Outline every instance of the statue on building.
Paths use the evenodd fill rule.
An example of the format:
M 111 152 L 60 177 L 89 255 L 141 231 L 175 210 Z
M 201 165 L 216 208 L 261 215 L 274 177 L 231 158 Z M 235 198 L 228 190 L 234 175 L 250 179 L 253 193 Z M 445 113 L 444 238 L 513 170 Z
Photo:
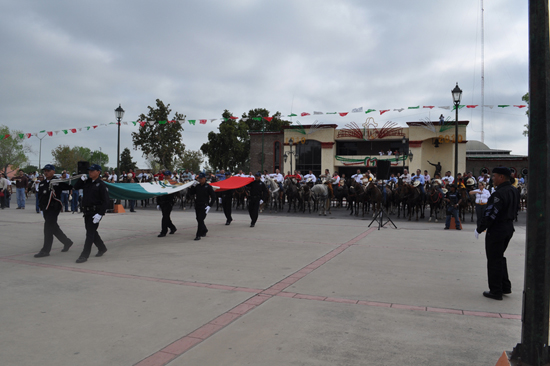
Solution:
M 431 163 L 429 160 L 428 162 L 429 164 L 436 167 L 435 171 L 434 176 L 438 174 L 441 175 L 442 166 L 441 165 L 439 161 L 437 164 Z

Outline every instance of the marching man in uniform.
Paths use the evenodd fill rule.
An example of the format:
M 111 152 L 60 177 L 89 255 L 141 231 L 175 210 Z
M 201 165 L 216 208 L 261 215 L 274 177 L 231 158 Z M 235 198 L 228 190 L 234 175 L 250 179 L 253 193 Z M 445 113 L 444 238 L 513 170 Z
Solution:
M 251 223 L 250 227 L 254 227 L 258 217 L 259 212 L 260 204 L 263 203 L 263 198 L 268 195 L 268 191 L 266 186 L 261 180 L 261 173 L 257 172 L 255 175 L 255 180 L 249 184 L 250 190 L 249 213 L 251 219 Z
M 99 223 L 105 214 L 108 206 L 109 198 L 107 185 L 100 177 L 102 167 L 96 164 L 92 164 L 89 168 L 89 172 L 88 177 L 82 175 L 80 180 L 76 182 L 74 189 L 83 189 L 82 210 L 84 217 L 86 232 L 86 237 L 83 251 L 75 263 L 82 263 L 87 261 L 91 252 L 92 244 L 95 244 L 98 249 L 96 257 L 100 257 L 108 250 L 97 231 Z
M 212 187 L 206 183 L 206 176 L 203 172 L 198 175 L 198 181 L 195 181 L 193 186 L 189 188 L 190 195 L 196 195 L 195 202 L 196 219 L 198 223 L 198 226 L 196 236 L 194 240 L 199 240 L 203 237 L 205 237 L 208 231 L 204 222 L 207 214 L 211 206 L 213 206 L 216 201 L 216 196 Z

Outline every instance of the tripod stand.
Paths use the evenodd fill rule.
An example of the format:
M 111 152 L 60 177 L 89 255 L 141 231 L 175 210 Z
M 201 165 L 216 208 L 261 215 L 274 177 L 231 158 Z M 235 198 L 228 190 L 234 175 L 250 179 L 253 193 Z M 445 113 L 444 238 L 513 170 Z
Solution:
M 380 207 L 380 209 L 371 222 L 368 226 L 369 228 L 373 223 L 374 221 L 378 222 L 378 229 L 379 231 L 381 227 L 383 227 L 390 222 L 395 227 L 393 228 L 397 229 L 396 225 L 394 223 L 391 219 L 388 214 L 384 209 L 383 207 Z M 385 215 L 387 219 L 384 223 L 384 215 Z

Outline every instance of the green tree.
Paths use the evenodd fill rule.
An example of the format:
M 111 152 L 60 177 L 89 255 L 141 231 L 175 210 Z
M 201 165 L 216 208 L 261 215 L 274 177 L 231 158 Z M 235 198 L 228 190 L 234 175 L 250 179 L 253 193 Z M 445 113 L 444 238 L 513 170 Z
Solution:
M 138 117 L 142 121 L 152 121 L 152 123 L 146 123 L 140 127 L 138 132 L 133 132 L 132 135 L 134 149 L 140 148 L 144 155 L 156 160 L 162 167 L 169 169 L 173 169 L 174 157 L 182 156 L 186 147 L 182 142 L 183 123 L 186 116 L 175 112 L 173 119 L 168 118 L 171 111 L 169 104 L 165 105 L 161 100 L 156 99 L 156 108 L 148 106 L 149 111 L 147 115 L 142 114 Z M 168 123 L 169 120 L 176 120 L 174 123 Z
M 195 172 L 199 171 L 201 165 L 204 161 L 204 155 L 199 151 L 189 150 L 185 150 L 183 156 L 180 158 L 176 159 L 175 166 L 176 169 L 181 170 L 189 169 Z
M 257 108 L 250 110 L 247 115 L 243 113 L 242 118 L 246 119 L 249 126 L 249 131 L 261 131 L 265 123 L 265 131 L 274 132 L 278 132 L 282 130 L 284 126 L 289 126 L 291 121 L 281 120 L 281 112 L 276 112 L 272 117 L 271 122 L 263 118 L 265 117 L 269 117 L 269 111 L 264 108 Z
M 527 111 L 524 113 L 528 116 L 526 117 L 529 117 L 529 93 L 527 93 L 520 99 L 523 100 L 525 102 L 527 102 Z M 524 128 L 525 126 L 525 131 L 523 131 L 523 136 L 529 136 L 529 123 L 528 121 L 526 125 L 523 125 Z
M 52 150 L 52 155 L 54 159 L 54 164 L 58 170 L 66 170 L 70 173 L 77 172 L 78 164 L 79 161 L 86 161 L 90 162 L 90 160 L 92 153 L 89 148 L 85 148 L 78 146 L 72 148 L 67 145 L 60 145 Z
M 39 167 L 32 165 L 28 165 L 21 169 L 27 174 L 31 174 L 34 173 L 38 171 L 40 171 Z
M 136 162 L 132 161 L 132 157 L 129 148 L 125 148 L 121 154 L 120 161 L 120 168 L 121 172 L 124 171 L 128 172 L 130 169 L 135 170 L 137 166 Z
M 30 147 L 23 145 L 17 136 L 23 132 L 17 130 L 10 131 L 7 126 L 0 126 L 0 169 L 6 173 L 9 166 L 16 167 L 20 167 L 29 161 L 27 154 L 31 152 Z
M 245 120 L 236 121 L 236 120 L 229 118 L 233 115 L 226 109 L 222 115 L 224 121 L 220 124 L 218 128 L 220 132 L 218 133 L 212 131 L 208 135 L 208 142 L 201 145 L 201 150 L 208 158 L 210 166 L 215 169 L 223 169 L 233 171 L 237 168 L 248 166 L 249 153 L 250 147 L 248 132 L 249 127 Z
M 109 159 L 108 155 L 98 150 L 94 150 L 96 151 L 91 152 L 90 161 L 89 159 L 90 164 L 97 164 L 101 166 L 104 172 L 110 169 L 107 166 Z

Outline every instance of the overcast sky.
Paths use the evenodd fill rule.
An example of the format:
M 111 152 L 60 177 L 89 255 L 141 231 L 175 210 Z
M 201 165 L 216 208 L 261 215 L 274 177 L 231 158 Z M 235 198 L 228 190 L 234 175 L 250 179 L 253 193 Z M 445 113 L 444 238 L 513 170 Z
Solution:
M 123 121 L 133 121 L 159 98 L 188 119 L 218 119 L 226 108 L 236 116 L 255 108 L 266 108 L 272 113 L 348 112 L 355 108 L 389 109 L 428 105 L 452 105 L 451 90 L 457 82 L 463 90 L 463 104 L 481 104 L 481 0 L 444 1 L 426 0 L 259 1 L 253 0 L 210 1 L 130 1 L 0 0 L 0 25 L 1 125 L 27 132 L 76 128 L 115 121 L 114 110 L 120 103 L 126 112 Z M 527 121 L 524 108 L 496 108 L 497 104 L 524 104 L 520 99 L 528 90 L 528 14 L 527 1 L 485 0 L 485 104 L 496 106 L 485 110 L 485 143 L 494 148 L 511 149 L 513 154 L 527 154 L 527 139 L 521 134 Z M 109 166 L 116 166 L 117 128 L 113 125 L 90 131 L 56 135 L 42 139 L 42 165 L 52 161 L 51 150 L 60 145 L 83 146 L 109 153 Z M 400 125 L 429 118 L 436 120 L 442 112 L 447 117 L 450 111 L 435 108 L 371 114 L 380 126 L 390 119 Z M 218 131 L 219 120 L 205 125 L 185 126 L 183 141 L 189 149 L 198 150 L 210 131 Z M 323 115 L 297 118 L 300 123 L 337 123 L 342 126 L 353 121 L 361 125 L 367 117 L 364 113 L 351 113 L 344 117 Z M 459 110 L 459 120 L 470 120 L 466 139 L 481 139 L 481 108 Z M 122 125 L 121 130 L 121 149 L 132 146 L 131 134 L 137 127 Z M 25 141 L 35 150 L 30 156 L 31 164 L 38 165 L 39 139 L 33 137 Z M 140 167 L 146 167 L 141 152 L 131 150 Z

